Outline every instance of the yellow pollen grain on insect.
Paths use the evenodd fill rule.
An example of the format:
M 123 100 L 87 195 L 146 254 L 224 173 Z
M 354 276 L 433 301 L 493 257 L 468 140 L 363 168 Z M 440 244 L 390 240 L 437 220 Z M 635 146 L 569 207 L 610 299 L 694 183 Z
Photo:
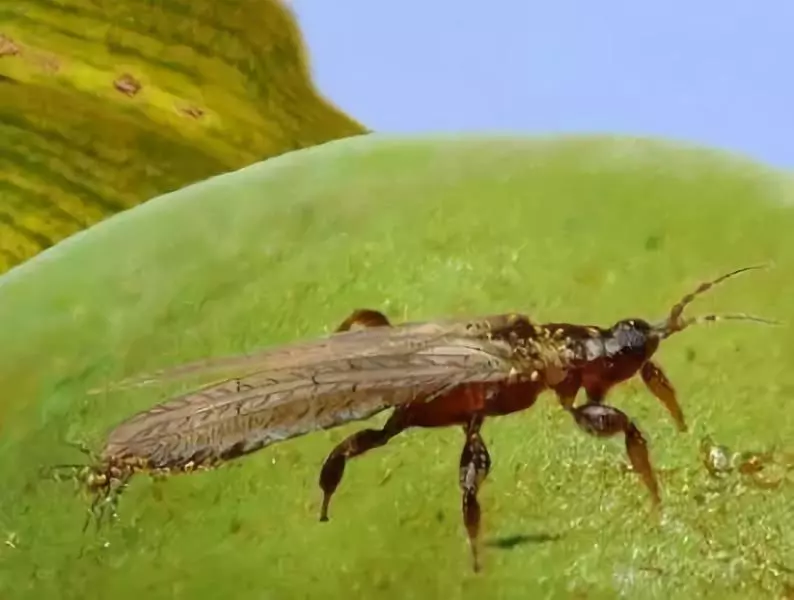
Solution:
M 530 375 L 530 380 L 534 382 L 539 380 L 540 376 L 540 373 L 536 370 L 534 370 Z

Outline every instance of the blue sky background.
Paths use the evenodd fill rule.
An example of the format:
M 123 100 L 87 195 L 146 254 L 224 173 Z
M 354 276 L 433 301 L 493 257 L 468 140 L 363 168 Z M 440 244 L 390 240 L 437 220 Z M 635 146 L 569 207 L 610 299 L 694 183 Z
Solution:
M 603 132 L 666 136 L 734 150 L 777 166 L 794 167 L 794 1 L 727 2 L 714 0 L 637 2 L 628 0 L 570 1 L 491 0 L 487 2 L 440 0 L 343 0 L 291 0 L 307 41 L 318 86 L 338 106 L 377 132 L 421 132 L 444 131 Z

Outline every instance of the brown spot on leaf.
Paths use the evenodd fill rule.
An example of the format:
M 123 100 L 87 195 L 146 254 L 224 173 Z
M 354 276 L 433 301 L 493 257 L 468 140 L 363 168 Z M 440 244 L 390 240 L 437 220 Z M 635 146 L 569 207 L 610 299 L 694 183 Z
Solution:
M 141 88 L 141 83 L 136 78 L 126 72 L 114 81 L 114 86 L 116 90 L 130 97 L 137 95 Z
M 0 57 L 7 56 L 14 56 L 20 53 L 20 47 L 15 43 L 13 39 L 1 33 L 0 34 Z
M 179 112 L 184 115 L 192 118 L 197 119 L 201 118 L 204 114 L 204 110 L 198 107 L 194 106 L 184 106 L 178 108 Z
M 31 57 L 31 61 L 44 71 L 50 74 L 56 74 L 60 69 L 60 62 L 56 56 L 49 54 L 38 53 Z

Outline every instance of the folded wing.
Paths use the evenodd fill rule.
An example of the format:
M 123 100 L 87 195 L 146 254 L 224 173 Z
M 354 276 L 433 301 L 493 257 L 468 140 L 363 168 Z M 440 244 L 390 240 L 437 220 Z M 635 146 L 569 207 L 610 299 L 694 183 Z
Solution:
M 132 377 L 106 387 L 91 389 L 88 394 L 95 394 L 149 386 L 194 377 L 219 377 L 223 380 L 260 371 L 317 365 L 330 360 L 410 352 L 450 335 L 478 339 L 490 324 L 485 320 L 451 320 L 444 322 L 421 322 L 335 333 L 325 338 L 300 341 L 239 355 L 208 358 Z
M 450 324 L 432 323 L 363 330 L 333 335 L 327 338 L 264 351 L 257 356 L 224 359 L 199 363 L 182 368 L 181 374 L 205 372 L 218 368 L 222 371 L 236 370 L 246 374 L 224 380 L 170 400 L 141 413 L 122 423 L 110 433 L 104 455 L 145 457 L 155 466 L 174 466 L 190 462 L 203 463 L 249 453 L 273 443 L 356 420 L 366 419 L 382 410 L 412 402 L 427 401 L 462 384 L 501 381 L 532 368 L 531 359 L 523 355 L 519 359 L 508 342 L 489 339 L 475 323 L 454 322 Z M 173 372 L 162 372 L 169 378 Z

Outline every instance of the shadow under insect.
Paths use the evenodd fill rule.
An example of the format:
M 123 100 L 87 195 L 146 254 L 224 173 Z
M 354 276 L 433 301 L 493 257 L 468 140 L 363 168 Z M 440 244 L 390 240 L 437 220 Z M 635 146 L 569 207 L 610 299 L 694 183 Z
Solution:
M 511 535 L 503 536 L 492 539 L 485 542 L 486 546 L 503 550 L 512 550 L 518 547 L 530 544 L 537 545 L 557 541 L 563 537 L 559 534 L 539 533 L 530 534 L 522 533 L 518 533 Z

